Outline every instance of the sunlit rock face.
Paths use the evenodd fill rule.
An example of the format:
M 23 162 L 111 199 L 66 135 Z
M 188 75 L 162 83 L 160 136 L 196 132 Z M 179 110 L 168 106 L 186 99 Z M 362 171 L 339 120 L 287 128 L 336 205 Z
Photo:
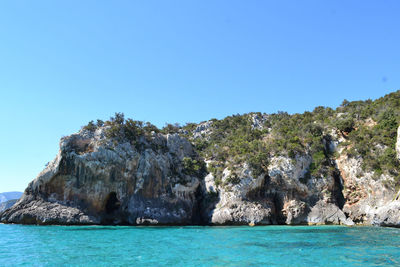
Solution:
M 116 143 L 106 138 L 104 134 L 104 128 L 99 128 L 96 132 L 82 131 L 62 139 L 60 143 L 60 150 L 57 156 L 26 189 L 24 195 L 14 207 L 2 214 L 2 221 L 15 223 L 54 224 L 187 224 L 200 223 L 197 194 L 200 189 L 200 182 L 198 178 L 183 174 L 182 159 L 186 157 L 193 157 L 194 153 L 190 143 L 176 134 L 172 135 L 153 134 L 148 140 L 140 140 L 140 148 L 125 142 Z
M 349 157 L 345 152 L 346 138 L 336 131 L 328 131 L 329 138 L 323 140 L 326 150 L 335 155 L 325 168 L 316 174 L 309 173 L 314 159 L 308 152 L 289 157 L 285 150 L 281 155 L 268 154 L 268 166 L 258 173 L 246 162 L 223 168 L 218 178 L 209 170 L 188 171 L 184 161 L 201 163 L 208 167 L 221 165 L 221 161 L 201 158 L 191 142 L 208 141 L 213 133 L 213 122 L 209 121 L 194 126 L 192 140 L 188 131 L 178 134 L 162 134 L 153 132 L 136 137 L 135 142 L 107 137 L 108 126 L 97 127 L 94 131 L 84 130 L 61 139 L 59 152 L 54 160 L 29 184 L 20 200 L 0 215 L 1 221 L 7 223 L 42 224 L 171 225 L 212 225 L 327 224 L 400 226 L 400 198 L 395 186 L 395 178 L 385 173 L 378 176 L 362 169 L 363 158 L 359 157 Z M 264 130 L 263 125 L 269 116 L 255 115 L 250 117 L 252 130 Z M 396 142 L 397 159 L 400 154 L 400 126 Z M 216 145 L 214 149 L 225 149 Z
M 214 209 L 209 209 L 209 222 L 213 224 L 253 224 L 257 225 L 270 224 L 338 224 L 353 225 L 352 220 L 346 216 L 339 207 L 343 199 L 334 194 L 340 185 L 332 175 L 323 179 L 315 177 L 305 179 L 311 161 L 311 157 L 297 157 L 293 160 L 287 157 L 271 157 L 267 172 L 255 177 L 253 175 L 247 164 L 243 165 L 237 184 L 219 186 L 219 197 L 214 204 Z M 223 175 L 222 183 L 228 180 L 232 174 L 227 168 Z M 206 184 L 211 185 L 212 175 L 206 178 Z M 206 186 L 206 190 L 210 193 L 214 190 L 212 186 Z
M 396 148 L 397 156 L 398 160 L 400 160 L 400 126 L 398 127 L 397 136 Z

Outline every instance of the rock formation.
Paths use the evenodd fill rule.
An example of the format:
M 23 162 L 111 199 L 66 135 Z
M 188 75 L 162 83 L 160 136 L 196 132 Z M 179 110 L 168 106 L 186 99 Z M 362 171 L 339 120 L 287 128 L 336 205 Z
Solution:
M 400 160 L 400 125 L 398 128 L 397 135 L 396 150 L 398 160 Z
M 349 103 L 334 112 L 328 109 L 318 109 L 312 113 L 296 117 L 284 113 L 272 115 L 254 113 L 231 117 L 224 122 L 213 120 L 175 129 L 163 133 L 131 120 L 116 122 L 115 118 L 105 124 L 94 125 L 90 124 L 77 133 L 61 139 L 59 153 L 26 189 L 23 196 L 14 206 L 0 214 L 1 221 L 7 223 L 44 224 L 180 225 L 207 224 L 211 225 L 326 224 L 400 226 L 400 197 L 397 189 L 399 184 L 400 128 L 396 125 L 396 136 L 393 140 L 393 126 L 397 119 L 385 110 L 376 120 L 353 112 Z M 292 134 L 286 120 L 300 120 L 308 124 L 298 126 L 296 121 L 290 126 L 299 128 Z M 372 138 L 373 147 L 356 146 L 355 140 L 365 141 Z M 384 131 L 384 137 L 374 137 L 375 131 Z M 357 103 L 369 111 L 369 102 Z M 399 99 L 400 92 L 396 92 L 393 99 Z M 375 103 L 384 103 L 388 99 L 384 98 Z M 328 114 L 332 122 L 326 123 Z M 359 118 L 354 123 L 349 118 Z M 240 129 L 235 133 L 235 123 Z M 354 135 L 360 130 L 363 135 Z
M 192 224 L 200 224 L 199 200 L 200 180 L 184 173 L 182 162 L 183 157 L 194 157 L 194 152 L 190 143 L 176 134 L 168 135 L 154 134 L 147 140 L 140 140 L 143 147 L 139 149 L 127 142 L 115 143 L 105 137 L 103 127 L 94 132 L 84 130 L 77 134 L 62 138 L 58 155 L 39 175 L 26 189 L 23 196 L 15 206 L 3 213 L 2 221 L 14 223 L 37 224 L 161 224 L 165 225 Z

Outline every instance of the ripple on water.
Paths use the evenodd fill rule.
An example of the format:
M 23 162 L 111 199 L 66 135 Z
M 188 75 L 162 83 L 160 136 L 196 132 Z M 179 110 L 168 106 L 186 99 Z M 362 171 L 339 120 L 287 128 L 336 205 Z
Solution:
M 104 226 L 38 226 L 0 225 L 0 266 L 124 266 L 128 265 L 201 266 L 346 266 L 400 266 L 400 230 L 392 228 L 325 226 L 291 226 L 239 227 L 154 227 Z

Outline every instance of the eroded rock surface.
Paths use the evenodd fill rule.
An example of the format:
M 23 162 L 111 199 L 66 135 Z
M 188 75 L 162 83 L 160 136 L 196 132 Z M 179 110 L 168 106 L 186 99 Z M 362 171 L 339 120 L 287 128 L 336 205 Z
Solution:
M 397 135 L 396 147 L 397 157 L 399 161 L 400 159 L 400 125 L 398 128 Z
M 63 138 L 60 143 L 60 150 L 57 156 L 26 189 L 23 196 L 16 205 L 2 214 L 1 220 L 9 223 L 46 224 L 188 224 L 200 223 L 197 193 L 200 187 L 200 182 L 198 178 L 184 174 L 182 163 L 183 157 L 193 157 L 194 153 L 190 143 L 176 134 L 170 135 L 153 134 L 149 140 L 142 140 L 139 149 L 127 142 L 114 142 L 104 136 L 105 128 L 100 128 L 94 133 L 83 130 L 79 133 Z
M 338 207 L 340 201 L 335 198 L 334 193 L 338 186 L 334 177 L 316 178 L 305 179 L 311 161 L 311 157 L 298 157 L 294 160 L 280 156 L 272 158 L 267 172 L 255 178 L 247 165 L 243 165 L 241 173 L 237 174 L 237 184 L 221 186 L 219 192 L 220 196 L 209 216 L 209 222 L 213 224 L 324 224 L 338 224 L 353 225 L 352 219 L 346 217 L 342 210 Z M 207 189 L 210 193 L 214 189 L 211 176 L 206 177 Z M 226 169 L 222 180 L 223 184 L 233 175 L 230 171 Z
M 400 227 L 400 193 L 395 190 L 395 178 L 387 173 L 378 174 L 362 170 L 363 157 L 350 157 L 344 152 L 347 134 L 335 131 L 325 132 L 323 137 L 324 153 L 330 157 L 317 173 L 311 174 L 313 159 L 307 147 L 305 154 L 298 153 L 291 156 L 287 153 L 266 155 L 269 164 L 257 172 L 246 162 L 240 162 L 228 167 L 213 158 L 205 159 L 200 157 L 191 142 L 209 141 L 214 132 L 212 120 L 193 127 L 192 139 L 187 139 L 188 130 L 181 135 L 155 133 L 139 136 L 133 141 L 107 137 L 108 126 L 97 127 L 95 131 L 84 130 L 61 139 L 59 152 L 54 160 L 29 184 L 20 200 L 13 206 L 0 215 L 2 222 L 32 224 L 67 224 L 178 225 L 203 224 L 219 225 L 318 224 L 342 224 L 347 225 L 362 224 Z M 267 132 L 271 130 L 265 127 L 268 115 L 251 114 L 249 127 L 254 131 Z M 213 171 L 202 170 L 200 162 L 216 169 L 222 166 L 218 177 Z M 400 154 L 400 126 L 396 146 L 398 159 Z M 268 142 L 270 136 L 266 135 L 263 140 Z M 227 149 L 216 145 L 214 149 Z

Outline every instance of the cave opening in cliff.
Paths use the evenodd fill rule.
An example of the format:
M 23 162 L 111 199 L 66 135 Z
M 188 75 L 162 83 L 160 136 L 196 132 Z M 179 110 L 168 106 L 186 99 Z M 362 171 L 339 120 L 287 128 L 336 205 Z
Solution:
M 107 196 L 106 201 L 105 207 L 106 213 L 110 214 L 119 209 L 120 205 L 120 203 L 117 197 L 117 196 L 116 192 L 112 192 Z
M 333 193 L 334 196 L 336 200 L 338 207 L 342 210 L 346 201 L 346 200 L 343 194 L 343 184 L 339 169 L 333 172 L 334 183 L 335 181 L 335 187 Z

